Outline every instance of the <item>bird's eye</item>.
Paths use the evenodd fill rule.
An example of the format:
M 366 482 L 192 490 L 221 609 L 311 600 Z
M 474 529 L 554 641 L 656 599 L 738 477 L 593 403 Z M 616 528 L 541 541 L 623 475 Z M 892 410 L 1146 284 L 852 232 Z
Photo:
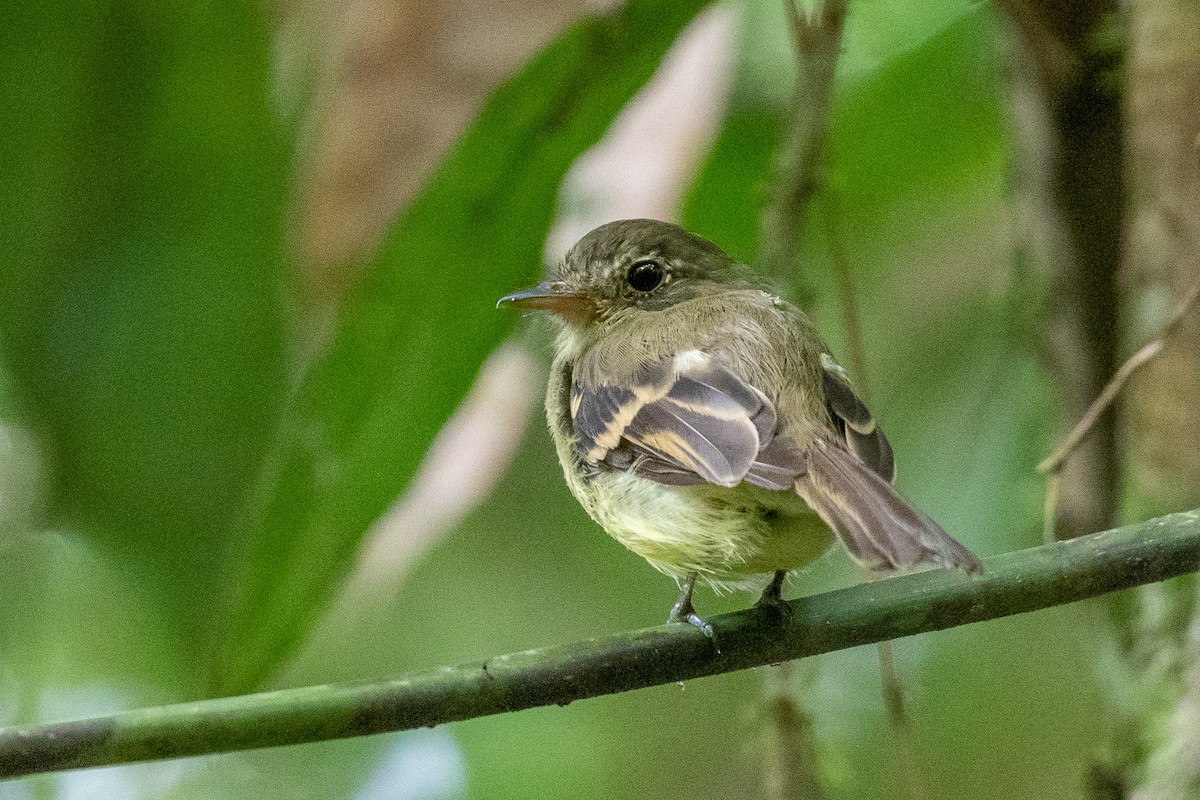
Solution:
M 665 277 L 665 269 L 655 260 L 643 260 L 635 263 L 630 267 L 627 276 L 627 281 L 632 288 L 640 292 L 649 292 L 657 288 L 663 281 Z

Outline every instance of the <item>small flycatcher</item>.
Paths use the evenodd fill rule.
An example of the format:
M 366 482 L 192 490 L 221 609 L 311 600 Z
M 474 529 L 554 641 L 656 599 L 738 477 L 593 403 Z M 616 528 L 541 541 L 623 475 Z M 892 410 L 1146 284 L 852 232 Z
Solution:
M 711 629 L 695 612 L 690 595 L 698 579 L 716 588 L 759 588 L 770 574 L 761 602 L 778 604 L 785 574 L 818 558 L 835 536 L 861 566 L 882 571 L 928 565 L 982 571 L 978 558 L 893 490 L 893 450 L 805 314 L 766 290 L 760 280 L 713 244 L 677 226 L 654 220 L 625 220 L 602 225 L 578 241 L 546 283 L 503 297 L 499 303 L 552 312 L 560 324 L 546 399 L 548 423 L 570 489 L 590 516 L 617 540 L 677 582 L 682 590 L 668 621 L 692 623 L 711 635 Z

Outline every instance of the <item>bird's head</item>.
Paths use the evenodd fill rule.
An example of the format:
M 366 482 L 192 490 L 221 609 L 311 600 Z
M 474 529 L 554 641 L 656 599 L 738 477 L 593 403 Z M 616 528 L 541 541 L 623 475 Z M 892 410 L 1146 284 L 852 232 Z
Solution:
M 625 309 L 662 310 L 689 299 L 730 288 L 752 285 L 749 273 L 710 242 L 676 225 L 647 218 L 610 222 L 591 231 L 575 244 L 545 282 L 503 298 L 498 302 L 524 308 L 551 311 L 569 325 L 585 328 L 602 323 Z

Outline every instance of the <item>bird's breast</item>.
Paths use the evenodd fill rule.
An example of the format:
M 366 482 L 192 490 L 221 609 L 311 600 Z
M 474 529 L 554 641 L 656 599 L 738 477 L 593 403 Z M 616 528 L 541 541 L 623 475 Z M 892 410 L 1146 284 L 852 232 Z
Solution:
M 749 576 L 803 566 L 824 552 L 832 539 L 828 529 L 793 492 L 772 492 L 745 484 L 731 488 L 710 485 L 690 486 L 666 486 L 627 472 L 601 473 L 572 487 L 587 511 L 612 537 L 660 571 L 680 579 L 693 571 L 719 587 L 744 587 Z

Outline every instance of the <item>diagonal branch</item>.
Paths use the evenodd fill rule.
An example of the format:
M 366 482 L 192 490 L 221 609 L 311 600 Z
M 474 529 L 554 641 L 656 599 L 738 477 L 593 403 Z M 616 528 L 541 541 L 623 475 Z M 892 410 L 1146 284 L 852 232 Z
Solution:
M 1068 435 L 1036 468 L 1042 473 L 1057 473 L 1093 427 L 1100 416 L 1112 403 L 1134 372 L 1157 355 L 1200 298 L 1200 280 L 1189 290 L 1166 324 L 1157 338 L 1143 346 L 1126 360 L 1116 372 Z
M 0 730 L 0 779 L 36 773 L 318 741 L 432 726 L 481 716 L 548 705 L 733 671 L 1049 607 L 1191 572 L 1200 568 L 1200 510 L 1174 514 L 1123 528 L 989 558 L 986 573 L 977 577 L 935 570 L 792 600 L 786 618 L 760 607 L 711 619 L 717 646 L 691 625 L 663 626 L 513 654 L 383 681 L 308 687 L 130 711 L 96 719 Z

